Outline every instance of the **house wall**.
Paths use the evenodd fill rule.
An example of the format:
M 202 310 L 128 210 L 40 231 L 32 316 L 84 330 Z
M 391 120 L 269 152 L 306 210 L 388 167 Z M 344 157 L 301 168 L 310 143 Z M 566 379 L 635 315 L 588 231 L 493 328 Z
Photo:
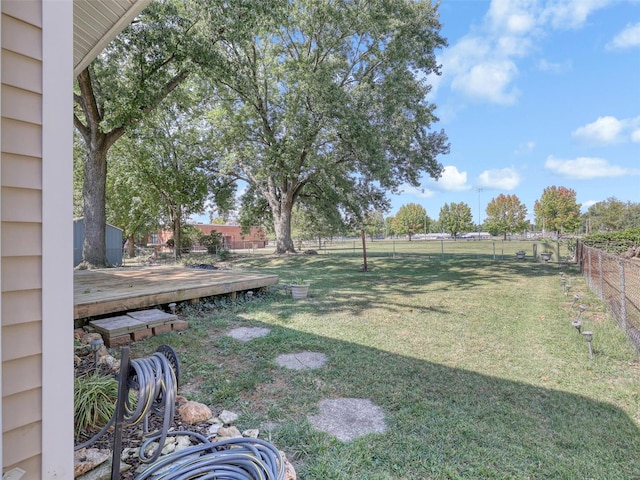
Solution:
M 268 243 L 268 239 L 266 233 L 262 227 L 250 227 L 250 232 L 244 235 L 241 231 L 241 227 L 236 225 L 198 224 L 192 225 L 206 235 L 208 235 L 213 231 L 220 233 L 224 238 L 225 246 L 230 249 L 239 249 L 264 248 Z M 172 231 L 168 230 L 158 231 L 154 237 L 158 244 L 164 244 L 173 237 Z
M 0 0 L 0 251 L 1 399 L 2 463 L 3 473 L 17 467 L 25 471 L 24 480 L 50 478 L 73 478 L 73 344 L 71 329 L 65 327 L 67 319 L 73 319 L 71 228 L 71 115 L 73 6 L 71 0 Z M 66 261 L 68 272 L 60 266 Z
M 41 469 L 42 419 L 42 301 L 41 293 L 42 213 L 42 11 L 40 3 L 2 0 L 0 5 L 2 17 L 1 83 L 0 178 L 1 297 L 2 373 L 2 444 L 3 472 L 17 466 L 30 473 L 30 478 L 38 478 Z

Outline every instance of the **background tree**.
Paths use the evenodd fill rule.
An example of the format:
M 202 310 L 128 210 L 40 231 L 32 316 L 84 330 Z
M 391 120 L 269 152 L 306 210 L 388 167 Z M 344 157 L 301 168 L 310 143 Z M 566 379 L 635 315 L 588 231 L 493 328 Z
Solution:
M 370 211 L 365 215 L 364 224 L 364 230 L 372 241 L 376 236 L 384 235 L 385 231 L 385 222 L 383 214 L 381 211 Z
M 505 240 L 508 234 L 524 231 L 528 225 L 526 218 L 527 214 L 527 208 L 516 195 L 507 195 L 501 194 L 497 197 L 492 199 L 488 204 L 486 208 L 486 212 L 487 216 L 485 220 L 486 229 L 493 235 L 503 234 Z
M 544 189 L 543 193 L 540 199 L 535 202 L 534 209 L 536 225 L 544 230 L 556 232 L 558 234 L 565 232 L 574 232 L 581 226 L 580 205 L 576 203 L 576 191 L 562 186 L 558 187 L 552 186 Z
M 617 231 L 635 227 L 640 223 L 640 204 L 631 202 L 624 203 L 613 196 L 604 201 L 598 202 L 590 206 L 584 216 L 587 223 L 586 233 L 605 232 Z
M 106 216 L 109 223 L 123 229 L 123 237 L 127 242 L 128 254 L 131 259 L 136 255 L 135 249 L 136 241 L 161 227 L 161 204 L 156 193 L 134 165 L 128 150 L 132 143 L 126 141 L 114 146 L 109 155 L 109 161 L 110 167 L 107 174 L 106 195 Z
M 410 242 L 414 234 L 423 233 L 429 228 L 431 222 L 427 215 L 426 210 L 420 205 L 414 203 L 410 203 L 402 206 L 398 211 L 394 220 L 394 232 L 399 235 L 408 235 Z
M 165 102 L 137 127 L 129 136 L 125 148 L 129 162 L 129 168 L 146 187 L 142 187 L 155 197 L 155 203 L 160 206 L 169 226 L 172 230 L 176 256 L 180 256 L 183 250 L 182 239 L 183 225 L 190 215 L 202 213 L 209 198 L 224 211 L 232 206 L 235 187 L 234 181 L 218 174 L 204 142 L 201 106 L 196 103 L 193 88 L 183 88 L 177 95 L 179 102 L 175 103 Z
M 77 88 L 74 94 L 74 125 L 84 140 L 86 155 L 84 160 L 83 191 L 83 211 L 85 219 L 85 236 L 83 246 L 83 259 L 85 266 L 99 267 L 106 265 L 106 249 L 105 244 L 107 155 L 110 148 L 132 127 L 150 112 L 178 85 L 187 77 L 189 69 L 185 47 L 190 32 L 197 22 L 198 17 L 188 3 L 168 0 L 161 2 L 153 2 L 140 14 L 139 18 L 128 27 L 84 70 L 77 76 Z
M 394 216 L 390 216 L 385 218 L 385 237 L 392 237 L 397 234 L 394 229 L 395 218 Z
M 340 213 L 346 224 L 362 222 L 362 211 L 388 208 L 387 191 L 394 192 L 402 184 L 418 185 L 422 173 L 438 178 L 443 169 L 436 157 L 448 152 L 445 133 L 427 131 L 435 120 L 434 108 L 425 98 L 431 87 L 425 82 L 430 74 L 439 73 L 434 51 L 445 45 L 435 7 L 431 3 L 402 0 L 362 2 L 321 2 L 303 0 L 296 2 L 283 2 L 278 18 L 265 19 L 253 27 L 252 34 L 237 39 L 225 38 L 210 52 L 213 66 L 208 75 L 216 92 L 217 108 L 211 112 L 212 141 L 231 170 L 251 187 L 245 193 L 251 197 L 243 206 L 252 208 L 252 216 L 267 213 L 261 206 L 267 206 L 276 238 L 276 252 L 294 251 L 291 235 L 291 214 L 296 203 Z
M 473 226 L 471 209 L 466 203 L 462 202 L 460 203 L 453 203 L 449 204 L 445 203 L 441 209 L 439 215 L 439 224 L 443 231 L 448 233 L 455 239 L 458 234 L 468 232 L 473 230 L 474 226 Z

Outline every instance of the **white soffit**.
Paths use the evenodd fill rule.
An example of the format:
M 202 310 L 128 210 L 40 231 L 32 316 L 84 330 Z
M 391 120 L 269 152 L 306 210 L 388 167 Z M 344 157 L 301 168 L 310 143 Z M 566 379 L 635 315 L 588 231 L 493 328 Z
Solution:
M 73 4 L 74 20 L 74 76 L 78 75 L 106 46 L 120 32 L 153 0 L 74 0 Z

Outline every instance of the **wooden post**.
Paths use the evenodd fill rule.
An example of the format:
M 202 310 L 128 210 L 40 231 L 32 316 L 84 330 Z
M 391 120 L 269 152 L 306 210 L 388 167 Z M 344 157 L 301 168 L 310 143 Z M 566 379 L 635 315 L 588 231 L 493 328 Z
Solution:
M 363 271 L 365 272 L 369 271 L 367 269 L 367 260 L 366 249 L 365 234 L 365 230 L 361 228 L 361 234 L 363 250 L 363 261 L 364 259 L 363 267 Z

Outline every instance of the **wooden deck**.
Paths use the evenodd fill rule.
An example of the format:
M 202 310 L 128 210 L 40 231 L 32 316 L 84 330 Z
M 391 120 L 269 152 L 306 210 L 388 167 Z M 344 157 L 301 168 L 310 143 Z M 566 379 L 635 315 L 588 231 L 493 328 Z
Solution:
M 154 266 L 137 268 L 118 268 L 99 270 L 82 270 L 74 272 L 74 318 L 79 319 L 144 308 L 212 296 L 230 294 L 243 291 L 254 290 L 277 284 L 278 275 L 262 275 L 223 270 L 211 270 L 191 268 L 180 266 Z

